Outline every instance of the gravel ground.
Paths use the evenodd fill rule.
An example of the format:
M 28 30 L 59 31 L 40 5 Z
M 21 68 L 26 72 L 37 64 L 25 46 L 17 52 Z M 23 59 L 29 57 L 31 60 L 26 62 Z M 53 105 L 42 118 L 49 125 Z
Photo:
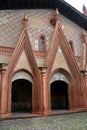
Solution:
M 81 112 L 83 113 L 78 113 L 63 115 L 49 116 L 34 118 L 18 119 L 6 120 L 0 121 L 0 130 L 87 130 L 87 112 Z

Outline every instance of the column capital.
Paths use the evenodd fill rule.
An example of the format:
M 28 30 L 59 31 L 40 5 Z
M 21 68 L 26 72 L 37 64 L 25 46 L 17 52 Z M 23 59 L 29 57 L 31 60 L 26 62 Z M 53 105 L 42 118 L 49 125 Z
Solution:
M 87 77 L 87 70 L 81 70 L 80 72 L 85 76 Z
M 48 67 L 46 66 L 44 67 L 39 67 L 39 69 L 41 73 L 45 73 L 47 71 Z
M 8 64 L 6 63 L 0 63 L 0 70 L 6 70 L 6 68 Z

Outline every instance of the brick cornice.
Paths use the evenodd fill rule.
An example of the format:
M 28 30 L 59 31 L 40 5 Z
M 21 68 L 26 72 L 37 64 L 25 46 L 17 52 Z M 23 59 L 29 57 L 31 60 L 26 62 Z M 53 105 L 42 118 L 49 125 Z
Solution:
M 37 56 L 46 57 L 47 56 L 47 52 L 35 51 L 34 50 L 34 55 Z
M 14 50 L 14 48 L 6 47 L 4 47 L 0 46 L 0 55 L 2 55 L 11 56 Z

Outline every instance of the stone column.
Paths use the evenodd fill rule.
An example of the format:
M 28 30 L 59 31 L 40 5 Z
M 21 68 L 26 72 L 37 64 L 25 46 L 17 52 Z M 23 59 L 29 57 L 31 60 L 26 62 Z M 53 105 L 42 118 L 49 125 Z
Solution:
M 41 87 L 41 113 L 42 115 L 46 115 L 50 113 L 49 106 L 48 108 L 49 105 L 48 100 L 49 96 L 48 98 L 49 93 L 48 95 L 49 92 L 48 91 L 47 81 L 46 74 L 47 67 L 42 67 L 41 69 L 40 67 L 41 79 L 41 84 L 42 82 Z
M 3 63 L 0 64 L 0 71 L 1 73 L 0 78 L 1 82 L 0 86 L 1 84 L 0 89 L 0 118 L 3 118 L 8 116 L 7 107 L 7 98 L 8 96 L 7 91 L 7 87 L 8 85 L 6 83 L 6 68 L 7 64 Z
M 81 68 L 80 66 L 81 73 L 83 77 L 85 82 L 84 81 L 85 85 L 82 84 L 82 88 L 81 97 L 82 95 L 81 100 L 83 97 L 82 104 L 83 104 L 82 107 L 83 110 L 87 110 L 87 67 L 86 69 L 87 63 L 87 37 L 84 29 L 82 29 L 82 41 L 83 45 L 82 48 L 82 52 L 80 64 Z
M 87 110 L 87 72 L 86 70 L 84 74 L 85 84 L 85 88 L 83 88 L 83 90 L 84 96 L 83 94 L 84 98 L 84 103 L 85 105 L 84 110 Z

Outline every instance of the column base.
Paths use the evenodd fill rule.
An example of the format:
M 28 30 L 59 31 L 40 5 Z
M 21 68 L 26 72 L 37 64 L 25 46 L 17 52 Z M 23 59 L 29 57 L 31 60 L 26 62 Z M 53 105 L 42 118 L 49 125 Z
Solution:
M 32 114 L 44 115 L 42 116 L 47 115 L 51 114 L 51 110 L 44 111 L 38 110 L 40 111 L 33 111 Z
M 0 118 L 7 118 L 11 117 L 12 113 L 0 113 Z

